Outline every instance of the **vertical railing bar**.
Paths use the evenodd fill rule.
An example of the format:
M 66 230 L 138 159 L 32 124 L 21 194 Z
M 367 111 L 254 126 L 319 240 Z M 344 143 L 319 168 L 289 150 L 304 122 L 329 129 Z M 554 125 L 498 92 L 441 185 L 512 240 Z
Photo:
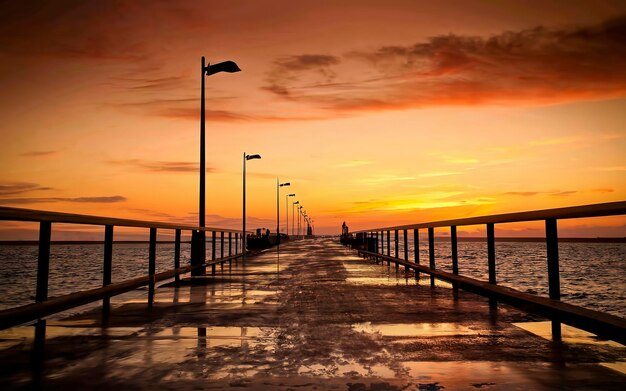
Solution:
M 429 226 L 428 230 L 428 234 L 429 254 L 429 265 L 430 269 L 435 269 L 436 267 L 435 262 L 435 258 L 434 235 L 434 228 Z M 430 276 L 431 287 L 435 287 L 435 279 L 433 275 Z
M 39 235 L 38 258 L 37 267 L 36 294 L 35 299 L 37 303 L 47 300 L 48 294 L 49 272 L 50 251 L 51 237 L 51 222 L 43 221 L 40 222 Z M 46 319 L 38 319 L 35 326 L 34 350 L 34 354 L 40 358 L 43 352 L 45 342 L 46 328 Z
M 48 292 L 49 268 L 51 233 L 51 222 L 43 221 L 40 222 L 39 239 L 38 265 L 37 270 L 36 302 L 41 302 L 47 300 Z
M 457 275 L 459 274 L 458 265 L 458 251 L 457 230 L 457 226 L 450 226 L 451 251 L 452 265 L 452 270 L 453 274 Z M 453 281 L 453 288 L 458 290 L 458 283 Z
M 104 287 L 111 284 L 112 278 L 112 259 L 114 226 L 110 225 L 105 225 L 104 249 L 103 272 L 103 277 L 102 286 Z M 102 302 L 102 312 L 105 316 L 109 314 L 110 306 L 110 297 L 105 297 Z
M 232 250 L 232 232 L 229 232 L 228 235 L 228 255 L 229 257 L 233 255 Z
M 394 235 L 395 244 L 394 245 L 394 257 L 399 258 L 399 231 L 397 230 L 395 230 Z M 397 266 L 397 263 L 396 264 Z
M 220 231 L 220 258 L 224 258 L 224 251 L 225 235 L 224 231 Z
M 148 272 L 149 276 L 149 281 L 148 302 L 149 306 L 152 306 L 154 300 L 155 290 L 155 284 L 156 262 L 156 252 L 157 228 L 150 228 L 149 249 L 149 268 Z
M 487 233 L 488 267 L 489 284 L 497 284 L 496 273 L 496 266 L 495 243 L 495 229 L 493 223 L 487 223 L 486 227 Z M 489 301 L 489 306 L 491 310 L 497 309 L 497 300 L 490 298 Z
M 560 285 L 559 264 L 558 241 L 558 237 L 557 220 L 553 218 L 545 220 L 546 241 L 547 253 L 548 272 L 549 298 L 555 300 L 560 300 Z M 553 340 L 557 341 L 561 340 L 561 326 L 560 322 L 552 321 L 552 332 Z
M 387 236 L 387 256 L 391 256 L 391 233 L 389 229 L 387 232 L 386 230 Z
M 177 285 L 180 281 L 180 276 L 177 270 L 180 268 L 180 264 L 181 244 L 181 229 L 176 229 L 175 232 L 175 237 L 174 260 L 174 267 L 176 271 L 175 274 L 175 282 Z
M 211 237 L 212 243 L 211 260 L 214 261 L 216 260 L 216 231 L 210 231 L 212 232 Z M 216 266 L 214 263 L 211 265 L 212 269 L 212 274 L 215 275 L 216 271 Z
M 418 228 L 413 230 L 414 238 L 414 256 L 415 262 L 418 266 L 420 264 L 419 243 L 419 232 Z M 419 282 L 419 279 L 420 275 L 418 270 L 415 271 L 416 277 L 416 278 Z

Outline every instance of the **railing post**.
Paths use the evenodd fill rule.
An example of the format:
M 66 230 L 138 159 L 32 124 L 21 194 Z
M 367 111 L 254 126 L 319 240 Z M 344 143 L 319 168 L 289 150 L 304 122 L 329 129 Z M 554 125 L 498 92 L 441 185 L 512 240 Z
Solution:
M 205 258 L 206 248 L 206 242 L 204 239 L 206 236 L 200 231 L 196 231 L 192 231 L 191 252 L 191 258 L 190 262 L 192 267 L 202 265 Z M 192 277 L 197 276 L 203 276 L 206 274 L 206 270 L 204 266 L 192 269 L 191 273 Z
M 376 240 L 375 251 L 377 253 L 379 253 L 379 233 L 377 230 L 375 233 L 375 242 Z
M 37 273 L 36 295 L 35 299 L 37 303 L 47 300 L 48 293 L 49 268 L 51 233 L 51 222 L 40 221 Z M 37 357 L 41 357 L 45 343 L 46 323 L 46 319 L 38 319 L 35 326 L 35 330 L 34 351 Z
M 548 272 L 549 298 L 555 300 L 560 300 L 560 284 L 559 265 L 558 242 L 557 219 L 547 219 L 545 222 L 546 237 Z M 552 334 L 553 340 L 561 340 L 561 326 L 560 322 L 552 321 Z
M 103 287 L 107 286 L 111 284 L 112 276 L 112 262 L 113 240 L 113 229 L 114 229 L 112 225 L 105 225 L 104 249 L 103 272 L 103 276 L 102 285 Z M 102 312 L 103 316 L 108 316 L 110 309 L 110 297 L 105 297 L 102 302 Z
M 176 269 L 175 276 L 175 282 L 177 285 L 180 281 L 180 276 L 177 270 L 178 269 L 180 268 L 180 263 L 181 241 L 181 230 L 176 228 L 175 233 L 175 237 L 174 260 L 174 268 Z
M 486 228 L 487 233 L 488 267 L 489 284 L 496 284 L 496 267 L 495 244 L 495 231 L 493 223 L 487 223 Z M 497 309 L 497 300 L 489 298 L 489 305 L 491 309 Z
M 414 256 L 415 262 L 418 266 L 420 264 L 419 243 L 419 229 L 415 229 L 413 230 L 414 238 Z M 416 269 L 415 273 L 416 275 L 416 280 L 420 281 L 419 280 L 420 275 L 418 270 Z
M 224 231 L 221 231 L 220 234 L 220 258 L 224 258 L 224 251 L 225 235 Z
M 239 254 L 239 233 L 235 233 L 235 254 Z
M 233 255 L 232 252 L 232 232 L 229 232 L 228 235 L 228 255 L 229 257 Z M 230 264 L 230 261 L 229 262 Z
M 216 231 L 211 231 L 212 235 L 212 249 L 211 253 L 212 255 L 211 260 L 214 261 L 216 260 Z M 212 274 L 215 275 L 216 271 L 216 266 L 214 262 L 211 266 L 212 268 Z
M 399 231 L 395 229 L 394 236 L 395 241 L 394 246 L 394 257 L 399 258 Z
M 391 254 L 391 237 L 389 229 L 387 232 L 387 256 L 390 256 Z
M 430 269 L 434 269 L 436 268 L 435 263 L 435 258 L 434 235 L 434 228 L 429 226 L 428 230 L 428 234 L 429 254 L 429 265 Z M 430 275 L 430 279 L 431 287 L 435 287 L 435 277 L 432 275 Z
M 408 261 L 408 230 L 406 229 L 404 230 L 403 231 L 403 240 L 404 256 L 404 260 L 407 261 Z M 406 274 L 409 270 L 409 269 L 408 265 L 405 265 L 405 272 Z
M 155 290 L 155 283 L 156 261 L 156 251 L 157 229 L 155 228 L 150 228 L 149 251 L 149 268 L 148 266 L 149 281 L 148 302 L 149 306 L 152 306 L 154 300 Z
M 452 269 L 453 274 L 457 275 L 459 274 L 458 267 L 458 262 L 457 239 L 457 226 L 451 226 L 450 229 L 451 247 Z M 458 283 L 453 281 L 453 289 L 458 289 Z

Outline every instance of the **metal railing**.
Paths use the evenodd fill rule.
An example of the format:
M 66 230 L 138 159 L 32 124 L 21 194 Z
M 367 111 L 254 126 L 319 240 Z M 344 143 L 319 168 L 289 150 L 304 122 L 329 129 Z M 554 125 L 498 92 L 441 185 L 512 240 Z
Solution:
M 430 274 L 432 286 L 435 278 L 451 282 L 454 289 L 461 288 L 478 292 L 491 298 L 490 304 L 493 309 L 498 300 L 541 314 L 553 319 L 552 328 L 553 339 L 561 339 L 561 322 L 575 326 L 622 343 L 626 343 L 626 319 L 612 315 L 561 302 L 557 224 L 557 220 L 622 215 L 626 214 L 626 201 L 616 202 L 485 216 L 386 227 L 362 230 L 353 232 L 362 237 L 364 243 L 370 245 L 367 250 L 358 250 L 361 255 L 404 265 L 406 269 L 414 269 L 418 278 L 420 272 Z M 495 242 L 495 224 L 522 222 L 544 221 L 547 251 L 548 283 L 549 299 L 497 285 Z M 457 226 L 486 225 L 488 281 L 483 281 L 459 275 L 457 242 Z M 452 274 L 436 268 L 434 237 L 434 228 L 449 227 L 452 265 Z M 420 265 L 419 248 L 419 229 L 428 229 L 428 267 Z M 410 229 L 413 235 L 415 259 L 410 262 L 408 254 L 408 238 Z M 399 231 L 403 232 L 404 250 L 403 259 L 399 256 Z M 392 242 L 393 231 L 395 255 L 391 254 Z
M 212 266 L 212 274 L 216 273 L 216 265 L 231 261 L 243 255 L 241 231 L 221 228 L 191 226 L 160 222 L 123 219 L 5 207 L 0 207 L 0 221 L 39 222 L 39 232 L 35 303 L 0 311 L 0 330 L 35 320 L 75 307 L 101 300 L 103 315 L 108 315 L 110 308 L 110 297 L 117 295 L 148 285 L 148 306 L 153 304 L 156 282 L 173 278 L 178 283 L 181 275 L 190 272 L 194 275 L 205 275 L 207 266 Z M 102 287 L 68 294 L 52 298 L 48 298 L 48 286 L 52 225 L 59 223 L 104 226 Z M 149 229 L 148 275 L 112 284 L 112 260 L 114 237 L 114 227 L 132 227 Z M 156 256 L 157 230 L 174 230 L 174 246 L 173 269 L 156 274 Z M 192 236 L 190 265 L 180 267 L 181 237 L 183 231 L 190 231 Z M 202 231 L 211 232 L 212 252 L 211 261 L 205 261 L 205 243 L 197 243 L 197 239 L 204 236 L 196 234 Z M 216 253 L 217 237 L 218 232 L 220 245 L 219 259 Z M 228 255 L 224 251 L 226 237 L 228 241 Z

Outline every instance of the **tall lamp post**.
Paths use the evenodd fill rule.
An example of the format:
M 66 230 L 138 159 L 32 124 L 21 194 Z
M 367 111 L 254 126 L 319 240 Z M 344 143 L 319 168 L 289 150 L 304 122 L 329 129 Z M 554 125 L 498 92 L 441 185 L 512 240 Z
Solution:
M 243 156 L 243 215 L 242 238 L 242 246 L 243 258 L 245 261 L 247 235 L 246 234 L 246 161 L 254 159 L 261 159 L 261 156 L 259 154 L 247 155 L 244 151 Z
M 277 244 L 280 244 L 280 233 L 279 228 L 280 230 L 279 223 L 279 198 L 280 188 L 290 186 L 290 182 L 280 183 L 278 177 L 277 179 L 277 193 L 276 191 L 277 197 L 277 227 L 276 231 L 277 237 Z
M 292 205 L 292 234 L 295 238 L 296 235 L 295 234 L 295 206 L 299 204 L 299 201 L 294 201 Z
M 227 61 L 211 65 L 206 63 L 204 55 L 201 60 L 201 102 L 200 115 L 200 160 L 199 207 L 199 227 L 205 227 L 205 175 L 206 171 L 205 154 L 205 76 L 209 76 L 221 72 L 232 73 L 242 71 L 234 61 Z M 192 263 L 199 264 L 204 264 L 206 260 L 206 253 L 205 249 L 206 243 L 206 233 L 203 229 L 195 233 L 195 240 L 192 232 L 193 252 Z M 193 270 L 192 275 L 200 275 L 204 274 L 204 268 L 199 268 Z
M 286 234 L 289 235 L 288 216 L 288 205 L 289 197 L 294 197 L 297 195 L 294 193 L 290 194 L 287 194 L 286 197 L 286 206 L 285 210 L 286 212 Z

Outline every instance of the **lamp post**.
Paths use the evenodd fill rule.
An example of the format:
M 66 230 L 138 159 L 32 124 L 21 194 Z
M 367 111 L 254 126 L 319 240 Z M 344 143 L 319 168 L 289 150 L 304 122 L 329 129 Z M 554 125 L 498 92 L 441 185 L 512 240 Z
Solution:
M 293 193 L 291 194 L 286 195 L 286 209 L 285 207 L 286 215 L 286 234 L 289 235 L 288 218 L 288 203 L 289 197 L 293 197 L 297 195 Z
M 292 234 L 295 238 L 295 205 L 298 205 L 299 203 L 299 201 L 294 201 L 292 205 Z
M 205 77 L 216 73 L 223 72 L 232 73 L 242 71 L 234 61 L 227 61 L 211 65 L 206 63 L 204 55 L 201 60 L 201 79 L 200 138 L 200 160 L 199 207 L 199 227 L 205 227 L 205 175 L 206 171 L 205 166 Z M 204 264 L 206 259 L 205 247 L 206 239 L 206 234 L 204 230 L 200 230 L 195 233 L 195 240 L 192 232 L 192 249 L 195 249 L 192 259 L 192 263 L 200 264 Z M 203 269 L 194 269 L 193 275 L 203 275 Z
M 277 197 L 277 227 L 276 231 L 277 237 L 277 244 L 280 244 L 280 233 L 279 228 L 280 230 L 279 223 L 279 191 L 281 187 L 285 187 L 290 186 L 290 182 L 280 183 L 278 177 L 277 179 L 277 193 L 276 191 Z
M 260 154 L 248 155 L 244 152 L 243 155 L 243 216 L 242 239 L 242 244 L 243 258 L 245 261 L 246 247 L 246 204 L 246 161 L 254 159 L 261 159 Z

